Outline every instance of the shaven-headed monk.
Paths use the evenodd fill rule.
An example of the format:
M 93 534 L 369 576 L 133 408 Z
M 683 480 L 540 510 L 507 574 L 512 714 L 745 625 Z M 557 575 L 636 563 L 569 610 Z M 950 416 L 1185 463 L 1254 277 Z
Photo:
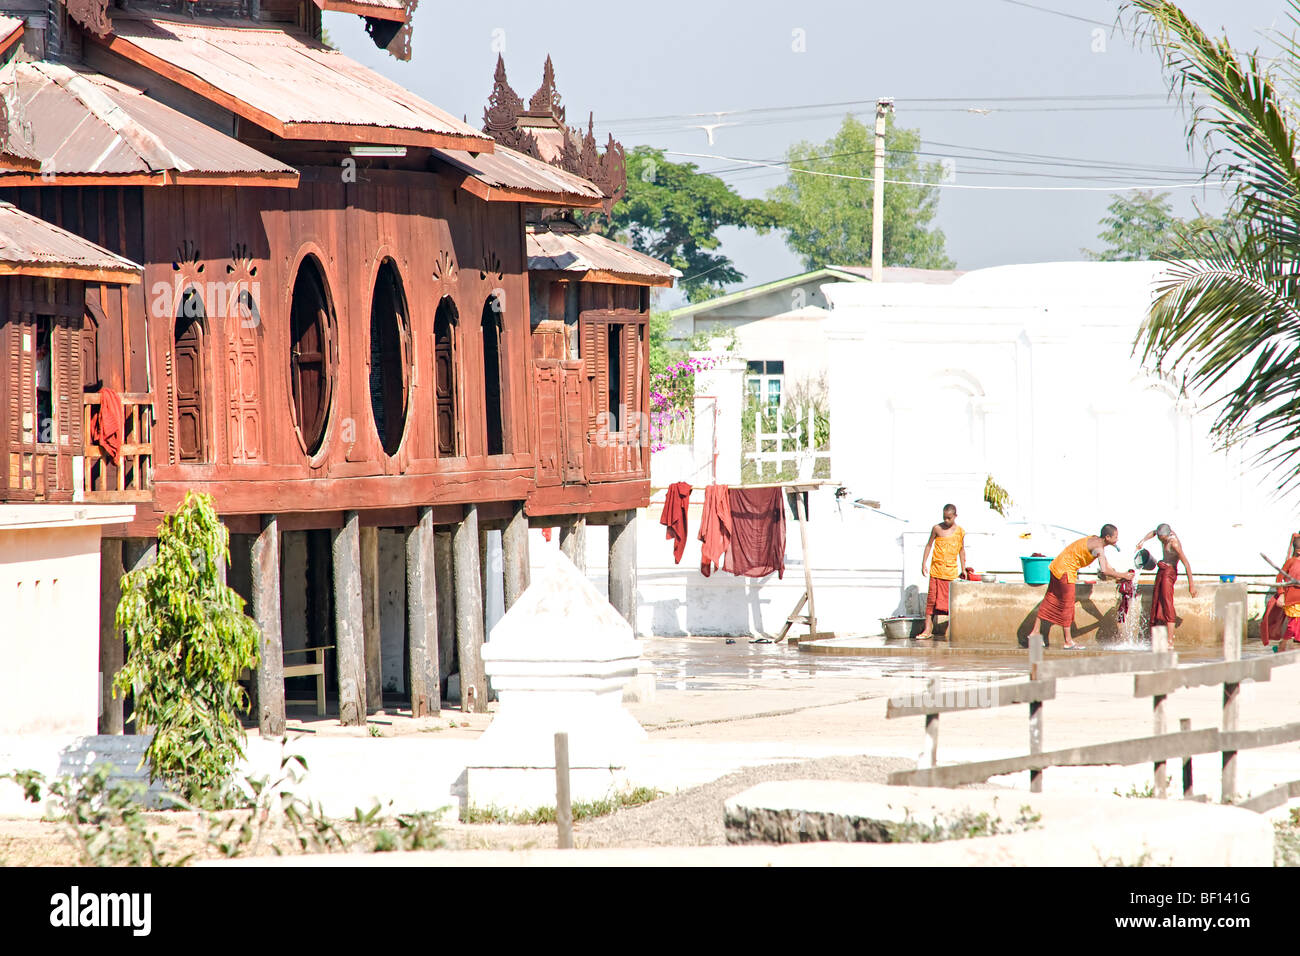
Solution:
M 946 504 L 943 509 L 941 522 L 933 526 L 923 553 L 922 564 L 922 573 L 930 578 L 925 614 L 926 622 L 924 631 L 917 636 L 916 640 L 927 640 L 932 637 L 935 615 L 949 613 L 949 599 L 951 582 L 961 576 L 966 565 L 966 557 L 964 549 L 964 530 L 955 524 L 957 510 L 954 504 Z
M 1191 568 L 1180 540 L 1168 523 L 1161 523 L 1157 528 L 1142 538 L 1135 550 L 1141 550 L 1144 544 L 1153 537 L 1157 538 L 1163 548 L 1163 557 L 1158 563 L 1158 570 L 1154 581 L 1150 620 L 1151 627 L 1162 625 L 1166 627 L 1170 648 L 1172 644 L 1176 617 L 1174 605 L 1174 592 L 1178 571 L 1178 564 L 1181 560 L 1186 572 L 1190 597 L 1195 597 L 1197 593 Z
M 1100 561 L 1099 575 L 1120 580 L 1133 581 L 1135 572 L 1118 573 L 1111 568 L 1104 554 L 1104 547 L 1117 545 L 1118 533 L 1116 526 L 1108 523 L 1101 528 L 1099 535 L 1081 538 L 1067 546 L 1053 561 L 1049 567 L 1050 577 L 1047 593 L 1040 605 L 1033 633 L 1043 633 L 1044 645 L 1049 644 L 1050 626 L 1054 624 L 1062 627 L 1064 632 L 1063 648 L 1075 649 L 1085 646 L 1072 640 L 1071 630 L 1075 613 L 1075 593 L 1078 571 L 1096 561 Z M 1046 631 L 1042 628 L 1045 621 L 1048 625 Z

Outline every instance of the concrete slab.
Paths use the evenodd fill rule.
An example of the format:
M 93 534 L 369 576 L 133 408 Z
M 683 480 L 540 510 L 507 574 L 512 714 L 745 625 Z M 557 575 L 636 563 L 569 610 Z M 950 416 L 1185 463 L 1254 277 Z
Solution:
M 822 781 L 786 781 L 761 784 L 731 798 L 725 806 L 729 840 L 738 843 L 795 843 L 819 840 L 880 843 L 897 840 L 900 826 L 961 827 L 982 816 L 986 830 L 1014 833 L 932 843 L 892 844 L 907 849 L 892 866 L 927 861 L 937 865 L 1094 865 L 1267 866 L 1273 862 L 1273 829 L 1268 819 L 1246 810 L 1194 802 L 1133 800 L 1074 794 L 1026 794 L 1002 790 L 947 790 Z

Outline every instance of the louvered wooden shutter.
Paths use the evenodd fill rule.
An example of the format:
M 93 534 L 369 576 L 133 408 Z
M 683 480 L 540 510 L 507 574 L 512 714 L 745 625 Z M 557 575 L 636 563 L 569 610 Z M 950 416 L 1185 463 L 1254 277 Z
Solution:
M 6 325 L 7 337 L 8 374 L 6 384 L 7 446 L 5 450 L 7 477 L 6 499 L 18 501 L 30 501 L 34 498 L 35 424 L 36 413 L 34 360 L 35 348 L 35 331 L 32 314 L 19 313 Z
M 557 363 L 549 362 L 535 365 L 535 376 L 537 403 L 537 486 L 550 486 L 559 484 L 561 479 L 561 461 L 563 437 L 563 372 Z
M 583 410 L 583 383 L 584 373 L 580 362 L 567 362 L 562 364 L 563 374 L 562 391 L 563 413 L 562 431 L 563 437 L 563 466 L 562 475 L 564 483 L 580 483 L 584 481 L 585 416 Z

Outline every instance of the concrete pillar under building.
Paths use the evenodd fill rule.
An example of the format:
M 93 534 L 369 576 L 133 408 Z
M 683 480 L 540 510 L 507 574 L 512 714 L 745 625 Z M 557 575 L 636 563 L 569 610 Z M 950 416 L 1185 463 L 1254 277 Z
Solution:
M 529 536 L 529 528 L 523 505 L 518 503 L 502 534 L 502 544 L 504 567 L 504 610 L 508 611 L 523 592 L 527 589 L 530 577 Z
M 487 710 L 487 687 L 482 658 L 482 647 L 484 639 L 484 621 L 477 505 L 466 505 L 465 517 L 453 528 L 453 567 L 462 712 L 484 714 Z
M 438 599 L 437 615 L 438 627 L 438 661 L 439 673 L 444 691 L 448 677 L 457 670 L 456 604 L 455 599 L 453 565 L 453 532 L 437 530 L 434 535 L 435 580 Z
M 637 530 L 636 521 L 637 511 L 626 511 L 621 516 L 612 516 L 608 528 L 608 600 L 633 628 L 635 634 L 637 601 Z
M 250 559 L 252 580 L 250 613 L 260 630 L 259 646 L 261 662 L 255 674 L 256 704 L 259 730 L 262 736 L 283 736 L 286 723 L 281 606 L 280 534 L 276 515 L 262 515 L 261 532 L 252 539 Z
M 359 530 L 363 616 L 363 639 L 367 712 L 372 714 L 383 710 L 383 687 L 380 612 L 379 577 L 379 528 L 362 526 Z
M 335 635 L 340 724 L 344 726 L 364 726 L 366 718 L 365 651 L 364 647 L 359 514 L 354 511 L 346 511 L 342 528 L 331 531 L 331 547 L 334 575 Z
M 434 538 L 432 508 L 421 506 L 418 524 L 406 531 L 406 560 L 409 690 L 413 717 L 436 715 L 440 712 L 441 699 L 438 663 L 438 600 L 436 576 L 434 569 Z
M 570 515 L 559 518 L 560 526 L 560 549 L 578 568 L 585 575 L 587 570 L 586 563 L 586 532 L 587 524 L 585 515 Z

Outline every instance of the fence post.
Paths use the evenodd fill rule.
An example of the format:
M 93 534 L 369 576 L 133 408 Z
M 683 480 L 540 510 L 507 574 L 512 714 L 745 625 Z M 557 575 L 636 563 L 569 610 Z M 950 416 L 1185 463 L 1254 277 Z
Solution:
M 573 849 L 573 827 L 570 788 L 570 778 L 568 734 L 561 732 L 555 734 L 554 741 L 556 764 L 556 788 L 557 846 L 561 849 Z
M 1225 661 L 1240 660 L 1240 637 L 1243 606 L 1232 602 L 1224 607 L 1224 632 L 1223 647 Z M 1226 733 L 1238 730 L 1240 684 L 1225 682 L 1223 686 L 1223 709 L 1221 730 Z M 1222 756 L 1221 801 L 1227 805 L 1236 801 L 1237 751 L 1223 751 Z
M 1193 799 L 1193 781 L 1192 760 L 1190 756 L 1182 758 L 1183 800 L 1189 800 Z M 1185 732 L 1191 730 L 1191 719 L 1181 717 L 1179 725 L 1180 731 Z
M 928 767 L 932 769 L 937 767 L 937 758 L 939 723 L 939 713 L 925 715 L 925 728 L 926 740 L 924 753 L 928 762 Z
M 1167 733 L 1167 694 L 1153 695 L 1153 735 L 1158 736 Z M 1156 798 L 1167 799 L 1168 785 L 1168 777 L 1167 762 L 1158 760 L 1154 765 L 1154 789 Z M 1168 653 L 1170 649 L 1167 628 L 1161 625 L 1154 625 L 1151 629 L 1152 651 L 1158 653 Z
M 1029 706 L 1029 753 L 1034 754 L 1042 753 L 1043 701 L 1030 701 Z M 1034 665 L 1042 661 L 1043 650 L 1040 632 L 1032 632 L 1028 639 L 1030 670 L 1030 677 L 1032 681 Z M 1030 770 L 1030 791 L 1036 793 L 1042 792 L 1043 782 L 1043 770 Z

